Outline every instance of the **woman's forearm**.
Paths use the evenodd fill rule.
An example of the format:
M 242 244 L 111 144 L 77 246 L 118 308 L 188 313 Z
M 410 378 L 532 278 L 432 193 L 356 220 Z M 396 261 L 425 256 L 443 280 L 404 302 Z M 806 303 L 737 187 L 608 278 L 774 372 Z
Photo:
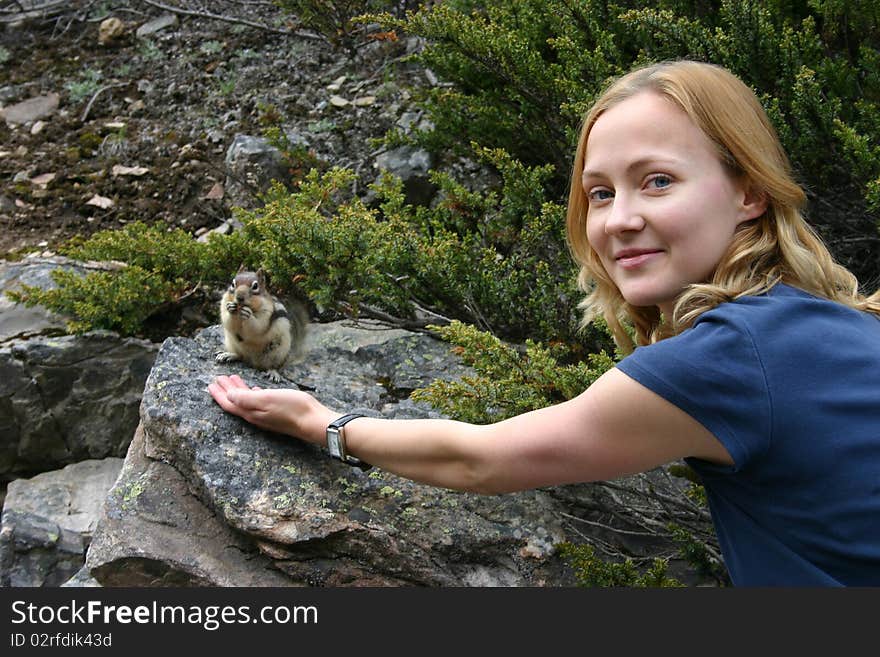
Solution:
M 432 485 L 458 490 L 478 492 L 493 492 L 487 488 L 488 472 L 480 443 L 486 437 L 486 427 L 451 420 L 433 419 L 392 420 L 364 417 L 348 423 L 345 427 L 347 451 L 360 459 L 406 478 Z

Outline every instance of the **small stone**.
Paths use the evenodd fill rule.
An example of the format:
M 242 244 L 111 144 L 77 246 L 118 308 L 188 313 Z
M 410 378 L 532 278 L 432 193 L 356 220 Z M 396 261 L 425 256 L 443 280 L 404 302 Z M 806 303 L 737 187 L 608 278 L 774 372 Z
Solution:
M 55 112 L 59 105 L 60 97 L 58 93 L 51 93 L 44 96 L 35 97 L 0 110 L 0 116 L 10 125 L 19 125 L 28 123 L 48 116 Z
M 47 124 L 41 120 L 37 120 L 32 126 L 30 132 L 31 135 L 36 135 L 43 131 Z
M 125 25 L 121 20 L 115 17 L 110 17 L 100 23 L 98 40 L 100 45 L 106 45 L 116 40 L 124 34 L 125 30 Z
M 224 188 L 222 184 L 218 182 L 216 182 L 207 193 L 203 198 L 207 200 L 218 200 L 223 198 L 224 194 Z
M 57 174 L 53 172 L 54 173 L 45 173 L 30 179 L 30 182 L 34 185 L 43 189 L 44 189 L 55 179 Z
M 114 205 L 114 203 L 112 199 L 95 194 L 91 199 L 86 202 L 86 205 L 98 207 L 102 209 L 108 209 Z
M 341 76 L 326 86 L 326 90 L 333 92 L 338 92 L 342 87 L 342 86 L 347 79 L 347 76 Z
M 136 166 L 132 167 L 121 165 L 114 165 L 111 172 L 113 176 L 132 176 L 139 177 L 148 173 L 149 169 L 145 167 Z
M 329 101 L 332 106 L 339 108 L 343 108 L 351 104 L 348 100 L 338 95 L 334 95 L 330 97 Z
M 166 14 L 141 25 L 137 30 L 135 35 L 139 38 L 143 38 L 151 35 L 166 28 L 177 24 L 177 17 L 173 14 Z
M 363 107 L 370 106 L 374 104 L 376 100 L 376 96 L 365 96 L 354 99 L 353 104 L 358 107 Z

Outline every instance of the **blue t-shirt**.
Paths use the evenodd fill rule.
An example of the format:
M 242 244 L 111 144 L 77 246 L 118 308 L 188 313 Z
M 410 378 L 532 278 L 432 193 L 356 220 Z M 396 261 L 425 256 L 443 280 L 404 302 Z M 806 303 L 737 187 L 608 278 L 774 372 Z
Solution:
M 779 283 L 769 293 L 722 304 L 700 316 L 691 328 L 674 337 L 638 349 L 619 363 L 617 368 L 698 420 L 726 447 L 736 465 L 721 466 L 694 458 L 685 459 L 703 479 L 722 553 L 734 584 L 750 586 L 880 586 L 880 319 Z

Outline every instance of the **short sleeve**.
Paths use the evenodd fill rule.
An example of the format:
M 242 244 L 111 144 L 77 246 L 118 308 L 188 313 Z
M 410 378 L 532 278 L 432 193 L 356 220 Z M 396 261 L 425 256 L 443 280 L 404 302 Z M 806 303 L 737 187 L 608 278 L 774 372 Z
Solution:
M 651 345 L 640 347 L 617 364 L 618 369 L 684 411 L 710 431 L 725 447 L 734 461 L 733 471 L 738 471 L 767 450 L 770 444 L 773 423 L 771 398 L 761 358 L 748 328 L 720 312 L 710 311 L 702 316 L 694 326 L 678 335 Z

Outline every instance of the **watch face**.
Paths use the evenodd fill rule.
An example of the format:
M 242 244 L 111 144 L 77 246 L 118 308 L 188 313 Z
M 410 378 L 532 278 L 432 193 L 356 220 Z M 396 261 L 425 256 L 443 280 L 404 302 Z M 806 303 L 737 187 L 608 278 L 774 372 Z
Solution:
M 338 429 L 332 428 L 327 428 L 327 445 L 331 456 L 338 458 L 342 457 L 339 440 L 339 433 Z

